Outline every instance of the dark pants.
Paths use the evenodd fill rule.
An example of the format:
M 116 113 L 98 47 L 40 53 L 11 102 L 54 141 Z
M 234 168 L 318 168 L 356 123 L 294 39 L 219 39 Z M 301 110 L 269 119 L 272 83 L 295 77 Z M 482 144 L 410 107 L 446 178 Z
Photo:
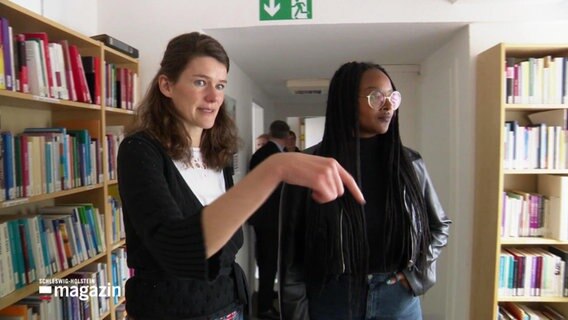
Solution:
M 258 312 L 263 312 L 268 310 L 272 307 L 274 298 L 273 294 L 274 290 L 274 285 L 277 269 L 278 247 L 278 232 L 277 228 L 268 228 L 258 227 L 254 227 L 256 239 L 256 258 L 259 271 L 258 309 Z
M 308 290 L 310 320 L 418 320 L 422 319 L 420 302 L 419 298 L 414 296 L 400 281 L 393 284 L 387 284 L 385 280 L 393 274 L 375 274 L 368 277 L 368 281 L 367 294 L 361 304 L 362 308 L 356 310 L 350 314 L 349 306 L 357 303 L 349 300 L 350 294 L 348 280 L 347 276 L 342 276 L 326 285 L 320 295 L 314 290 Z

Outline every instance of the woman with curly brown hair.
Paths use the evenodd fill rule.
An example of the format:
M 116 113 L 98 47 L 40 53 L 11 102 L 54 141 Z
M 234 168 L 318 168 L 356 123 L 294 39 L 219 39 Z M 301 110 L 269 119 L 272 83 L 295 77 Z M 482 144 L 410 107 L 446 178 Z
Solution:
M 303 185 L 314 190 L 314 199 L 319 202 L 331 201 L 344 192 L 344 184 L 360 202 L 363 198 L 351 176 L 334 159 L 297 154 L 276 155 L 265 161 L 233 187 L 232 176 L 229 169 L 232 157 L 237 150 L 237 133 L 235 125 L 225 110 L 224 95 L 229 67 L 229 58 L 220 43 L 209 36 L 195 32 L 177 36 L 169 42 L 160 67 L 138 109 L 136 123 L 120 146 L 118 158 L 118 183 L 123 206 L 129 267 L 134 269 L 134 275 L 126 284 L 126 306 L 129 316 L 134 319 L 242 319 L 242 310 L 248 298 L 244 273 L 235 261 L 235 257 L 243 242 L 241 226 L 267 198 L 281 182 Z

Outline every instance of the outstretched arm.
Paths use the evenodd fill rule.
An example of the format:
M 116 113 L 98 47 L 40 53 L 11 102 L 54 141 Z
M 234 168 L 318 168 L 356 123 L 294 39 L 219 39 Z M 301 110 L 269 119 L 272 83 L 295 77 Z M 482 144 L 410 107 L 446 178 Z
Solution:
M 364 202 L 363 196 L 352 176 L 333 159 L 298 153 L 279 153 L 268 158 L 248 174 L 237 184 L 226 193 L 208 206 L 203 210 L 202 223 L 207 257 L 211 256 L 221 248 L 244 222 L 256 211 L 281 182 L 306 187 L 313 190 L 312 195 L 315 201 L 322 203 L 331 201 L 344 194 L 344 186 L 351 192 L 356 200 L 362 203 Z

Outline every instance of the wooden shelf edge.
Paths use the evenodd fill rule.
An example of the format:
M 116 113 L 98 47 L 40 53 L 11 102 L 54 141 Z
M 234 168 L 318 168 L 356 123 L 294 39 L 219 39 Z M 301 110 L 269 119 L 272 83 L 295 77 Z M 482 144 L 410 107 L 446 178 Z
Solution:
M 106 106 L 105 108 L 105 112 L 111 113 L 115 113 L 125 115 L 134 115 L 136 111 L 132 110 L 128 110 L 115 107 L 110 107 Z
M 113 311 L 116 310 L 117 306 L 118 306 L 126 302 L 126 298 L 123 296 L 119 298 L 118 303 L 114 303 L 114 301 L 111 308 Z
M 501 238 L 500 245 L 568 245 L 568 241 L 564 241 L 560 240 L 546 238 L 530 237 L 519 237 L 517 238 Z
M 8 90 L 0 90 L 0 96 L 10 100 L 2 103 L 11 106 L 24 106 L 30 109 L 44 109 L 48 108 L 53 110 L 64 109 L 77 109 L 83 111 L 100 111 L 102 107 L 101 105 L 90 104 L 86 103 L 54 98 L 43 97 L 26 93 Z
M 508 297 L 500 297 L 498 298 L 498 302 L 537 302 L 564 303 L 568 303 L 568 297 L 558 297 L 526 296 L 512 296 Z
M 568 109 L 568 104 L 505 104 L 505 107 L 504 107 L 506 111 L 542 111 L 558 109 Z
M 126 62 L 136 64 L 140 63 L 138 58 L 134 58 L 115 49 L 107 46 L 102 42 L 101 43 L 103 46 L 105 52 L 105 56 L 107 54 L 115 55 L 114 56 L 118 57 Z
M 98 189 L 103 187 L 103 184 L 95 184 L 93 185 L 85 186 L 51 193 L 43 194 L 36 196 L 21 198 L 0 202 L 0 209 L 32 203 L 48 200 L 70 195 L 88 191 Z
M 125 245 L 126 243 L 125 239 L 122 239 L 117 242 L 113 244 L 112 243 L 111 250 L 112 251 L 113 251 Z
M 503 172 L 506 175 L 514 175 L 533 174 L 568 174 L 568 169 L 504 169 Z

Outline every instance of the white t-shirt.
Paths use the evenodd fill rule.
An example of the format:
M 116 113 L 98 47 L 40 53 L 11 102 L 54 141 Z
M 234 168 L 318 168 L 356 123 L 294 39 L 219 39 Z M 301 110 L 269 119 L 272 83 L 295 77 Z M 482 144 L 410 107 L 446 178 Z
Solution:
M 203 161 L 201 152 L 199 148 L 192 148 L 192 152 L 191 167 L 182 162 L 174 160 L 174 163 L 189 187 L 203 205 L 208 205 L 220 196 L 226 191 L 223 171 L 219 171 L 206 168 Z

